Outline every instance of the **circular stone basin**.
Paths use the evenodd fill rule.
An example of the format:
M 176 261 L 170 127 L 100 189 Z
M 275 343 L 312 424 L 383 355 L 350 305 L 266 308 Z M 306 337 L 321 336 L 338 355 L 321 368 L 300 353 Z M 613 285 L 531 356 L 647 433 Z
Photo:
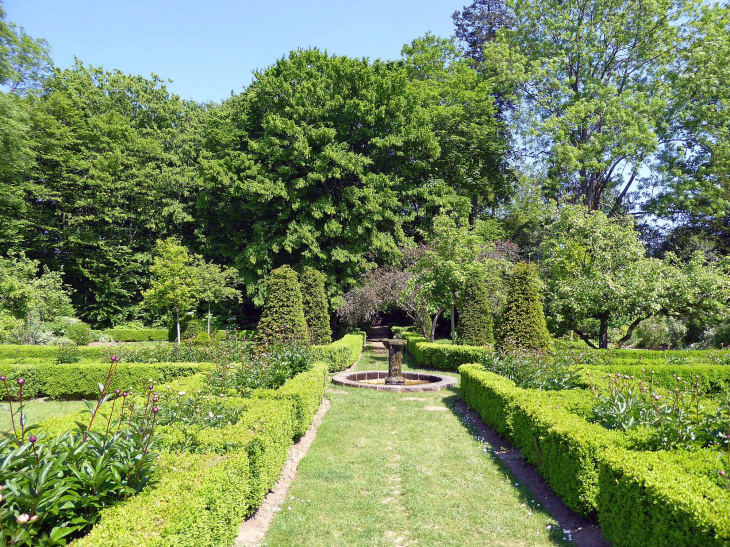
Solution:
M 360 371 L 341 373 L 336 375 L 331 379 L 334 384 L 343 386 L 397 392 L 423 392 L 438 391 L 448 387 L 453 387 L 458 383 L 455 377 L 430 373 L 401 372 L 406 381 L 406 385 L 391 385 L 385 384 L 385 380 L 388 376 L 388 371 Z

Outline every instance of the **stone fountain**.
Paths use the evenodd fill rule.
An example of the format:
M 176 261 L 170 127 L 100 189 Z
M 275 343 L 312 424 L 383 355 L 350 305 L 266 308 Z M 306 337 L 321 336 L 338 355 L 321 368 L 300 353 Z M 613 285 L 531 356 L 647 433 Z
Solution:
M 419 392 L 436 391 L 455 386 L 457 382 L 453 376 L 435 374 L 430 372 L 402 372 L 403 351 L 408 343 L 402 339 L 387 339 L 382 341 L 388 351 L 389 358 L 388 371 L 367 371 L 345 372 L 336 375 L 332 378 L 332 382 L 338 385 L 386 391 L 401 392 Z
M 406 340 L 398 339 L 387 339 L 383 341 L 383 343 L 388 351 L 389 361 L 389 370 L 388 375 L 385 379 L 385 385 L 405 385 L 406 381 L 402 374 L 402 361 L 403 351 L 407 344 Z

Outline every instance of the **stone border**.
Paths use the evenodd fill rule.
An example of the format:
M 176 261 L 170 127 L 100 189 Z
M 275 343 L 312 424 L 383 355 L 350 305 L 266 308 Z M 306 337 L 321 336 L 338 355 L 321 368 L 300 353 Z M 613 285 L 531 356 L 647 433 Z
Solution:
M 332 377 L 332 382 L 337 385 L 356 388 L 373 389 L 378 391 L 401 392 L 411 393 L 416 392 L 433 392 L 442 390 L 446 388 L 457 386 L 457 379 L 450 376 L 429 373 L 409 372 L 402 372 L 402 376 L 407 379 L 416 380 L 424 380 L 429 382 L 428 384 L 414 385 L 378 385 L 361 383 L 362 380 L 374 380 L 388 377 L 388 371 L 360 371 L 354 372 L 339 373 Z

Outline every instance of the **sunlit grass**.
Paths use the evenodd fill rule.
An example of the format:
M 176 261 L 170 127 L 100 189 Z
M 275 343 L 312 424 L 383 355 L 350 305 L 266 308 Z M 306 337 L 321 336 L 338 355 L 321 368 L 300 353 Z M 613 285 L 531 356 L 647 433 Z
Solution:
M 562 535 L 550 517 L 533 503 L 529 491 L 515 486 L 513 478 L 487 450 L 483 442 L 474 437 L 458 411 L 452 409 L 459 391 L 399 394 L 333 386 L 328 394 L 332 404 L 309 452 L 300 465 L 298 474 L 264 542 L 271 546 L 296 545 L 536 545 L 554 545 L 561 542 Z M 387 369 L 387 356 L 368 351 L 359 362 L 358 369 Z M 403 366 L 407 371 L 412 365 L 409 359 Z

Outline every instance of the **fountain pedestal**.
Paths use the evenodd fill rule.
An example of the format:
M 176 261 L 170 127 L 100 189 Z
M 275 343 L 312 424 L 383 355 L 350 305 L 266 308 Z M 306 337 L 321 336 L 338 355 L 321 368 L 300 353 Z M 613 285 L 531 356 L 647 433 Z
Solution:
M 406 340 L 398 339 L 388 339 L 383 341 L 383 343 L 388 350 L 389 354 L 389 371 L 388 376 L 385 380 L 385 384 L 390 385 L 405 385 L 405 379 L 402 375 L 402 357 L 404 348 L 407 344 Z

